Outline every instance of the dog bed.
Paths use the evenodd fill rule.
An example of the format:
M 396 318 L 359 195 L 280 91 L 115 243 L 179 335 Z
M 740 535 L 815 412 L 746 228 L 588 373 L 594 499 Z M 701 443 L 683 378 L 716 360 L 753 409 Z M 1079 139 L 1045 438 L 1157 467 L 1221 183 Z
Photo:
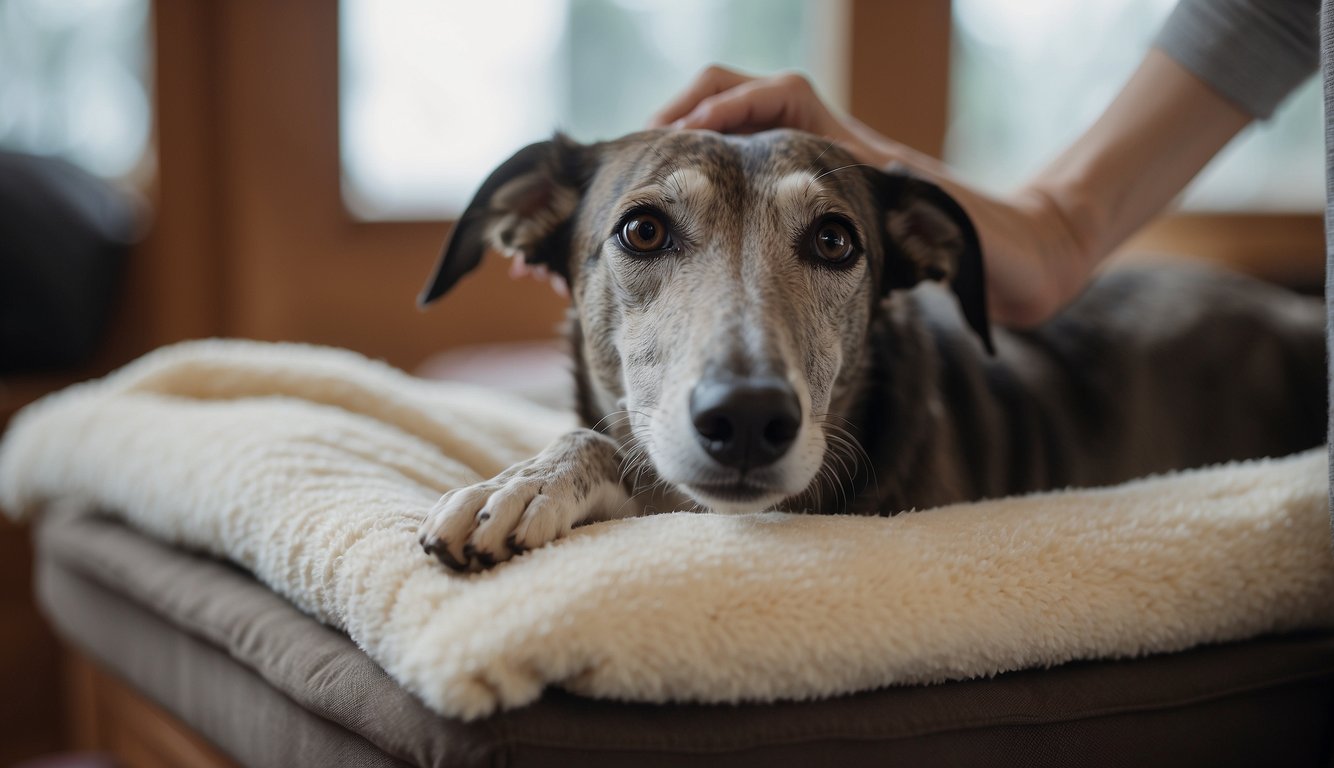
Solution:
M 163 349 L 106 378 L 61 392 L 20 413 L 0 449 L 0 504 L 18 515 L 60 498 L 112 510 L 161 540 L 232 560 L 319 621 L 343 630 L 397 681 L 437 712 L 467 719 L 530 703 L 551 685 L 591 696 L 645 702 L 725 702 L 815 698 L 890 685 L 976 677 L 1088 658 L 1129 657 L 1280 631 L 1329 625 L 1334 616 L 1334 558 L 1330 558 L 1324 451 L 1147 479 L 1110 489 L 1053 493 L 880 518 L 759 515 L 668 514 L 592 525 L 490 572 L 466 577 L 446 573 L 416 546 L 416 527 L 442 491 L 495 473 L 573 425 L 567 416 L 469 387 L 419 381 L 345 351 L 213 340 Z
M 314 621 L 235 566 L 155 541 L 118 520 L 62 502 L 45 507 L 36 526 L 38 594 L 44 611 L 68 644 L 172 714 L 198 736 L 249 768 L 324 768 L 331 765 L 479 768 L 714 766 L 763 768 L 873 765 L 1046 766 L 1328 766 L 1334 707 L 1334 633 L 1291 633 L 1130 660 L 1074 662 L 1051 669 L 1017 671 L 992 678 L 921 686 L 895 686 L 823 700 L 735 705 L 626 703 L 583 698 L 552 689 L 529 706 L 468 722 L 436 715 L 394 681 L 342 633 Z M 120 734 L 110 724 L 96 728 L 114 738 Z

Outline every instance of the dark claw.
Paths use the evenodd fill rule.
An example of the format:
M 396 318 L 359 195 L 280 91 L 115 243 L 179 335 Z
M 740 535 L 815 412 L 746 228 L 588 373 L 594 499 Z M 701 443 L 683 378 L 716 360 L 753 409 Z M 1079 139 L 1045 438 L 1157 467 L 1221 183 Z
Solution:
M 486 552 L 479 551 L 471 544 L 465 545 L 463 552 L 465 556 L 468 560 L 473 561 L 485 568 L 493 566 L 496 562 L 493 556 Z
M 518 545 L 515 534 L 511 534 L 506 540 L 506 544 L 512 553 L 517 556 L 522 554 L 527 551 L 524 547 Z
M 428 554 L 434 554 L 441 563 L 452 570 L 457 571 L 465 571 L 467 568 L 465 564 L 460 562 L 453 557 L 448 548 L 437 539 L 432 541 L 426 549 Z

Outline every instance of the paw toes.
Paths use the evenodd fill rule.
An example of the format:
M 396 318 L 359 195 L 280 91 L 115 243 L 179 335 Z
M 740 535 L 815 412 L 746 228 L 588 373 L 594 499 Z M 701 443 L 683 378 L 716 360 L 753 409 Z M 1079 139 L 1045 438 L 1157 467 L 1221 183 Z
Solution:
M 477 524 L 467 543 L 473 556 L 484 566 L 489 567 L 500 561 L 509 559 L 511 553 L 504 545 L 506 537 L 512 534 L 515 526 L 520 520 L 534 493 L 531 483 L 512 481 L 490 498 L 485 507 L 477 516 Z
M 554 498 L 540 495 L 526 509 L 512 537 L 518 547 L 525 550 L 541 546 L 556 540 L 570 531 L 571 527 L 569 510 Z
M 549 543 L 569 533 L 575 522 L 587 517 L 588 495 L 583 487 L 571 481 L 563 473 L 571 471 L 566 467 L 536 466 L 531 462 L 523 467 L 517 467 L 490 481 L 452 491 L 438 501 L 420 530 L 418 540 L 425 552 L 434 556 L 449 569 L 460 572 L 477 572 Z

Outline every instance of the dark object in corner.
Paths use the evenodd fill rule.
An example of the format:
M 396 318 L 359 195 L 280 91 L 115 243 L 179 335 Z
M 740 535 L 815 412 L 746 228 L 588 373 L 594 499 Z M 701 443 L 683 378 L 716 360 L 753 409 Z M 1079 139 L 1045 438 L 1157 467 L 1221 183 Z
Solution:
M 0 152 L 0 374 L 71 368 L 87 361 L 98 347 L 119 288 L 129 246 L 137 234 L 136 209 L 129 197 L 103 181 L 60 159 Z

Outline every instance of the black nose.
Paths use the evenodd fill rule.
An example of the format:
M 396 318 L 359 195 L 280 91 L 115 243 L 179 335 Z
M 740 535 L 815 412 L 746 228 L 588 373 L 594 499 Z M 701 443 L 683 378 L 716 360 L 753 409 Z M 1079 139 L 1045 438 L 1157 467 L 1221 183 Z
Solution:
M 768 465 L 785 454 L 794 441 L 800 428 L 801 412 L 800 403 L 793 389 L 783 380 L 772 377 L 730 379 L 703 379 L 693 389 L 690 396 L 690 414 L 699 439 L 708 454 L 723 465 L 743 469 Z

